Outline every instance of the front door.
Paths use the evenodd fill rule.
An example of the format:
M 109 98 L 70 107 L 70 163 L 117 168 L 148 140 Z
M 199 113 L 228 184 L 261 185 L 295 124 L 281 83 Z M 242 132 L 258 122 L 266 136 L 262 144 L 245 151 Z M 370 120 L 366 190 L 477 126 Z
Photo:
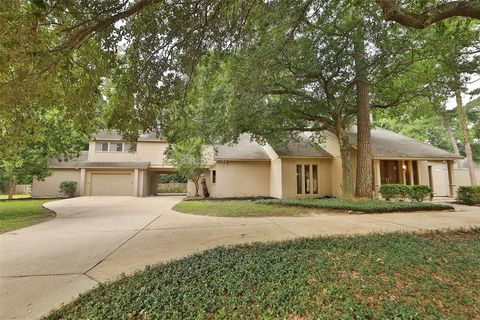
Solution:
M 398 165 L 398 161 L 385 160 L 381 160 L 380 166 L 381 180 L 381 184 L 395 184 L 399 183 Z

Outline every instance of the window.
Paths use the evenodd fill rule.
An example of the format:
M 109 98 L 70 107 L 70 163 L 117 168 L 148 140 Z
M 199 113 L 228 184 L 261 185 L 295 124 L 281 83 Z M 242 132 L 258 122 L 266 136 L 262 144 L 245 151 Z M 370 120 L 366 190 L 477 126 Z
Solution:
M 308 165 L 304 165 L 305 184 L 305 194 L 310 194 L 310 166 Z
M 297 194 L 302 194 L 302 165 L 298 165 L 296 166 L 296 170 L 297 188 Z
M 212 183 L 216 183 L 216 170 L 212 170 Z
M 318 194 L 318 169 L 317 165 L 312 165 L 312 170 L 313 188 L 313 194 Z
M 103 151 L 104 152 L 108 151 L 108 142 L 97 142 L 95 147 L 95 151 L 99 152 Z
M 136 152 L 137 146 L 137 144 L 136 143 L 130 144 L 126 144 L 128 143 L 124 144 L 124 152 Z
M 113 152 L 122 152 L 123 150 L 123 143 L 110 143 L 110 151 Z

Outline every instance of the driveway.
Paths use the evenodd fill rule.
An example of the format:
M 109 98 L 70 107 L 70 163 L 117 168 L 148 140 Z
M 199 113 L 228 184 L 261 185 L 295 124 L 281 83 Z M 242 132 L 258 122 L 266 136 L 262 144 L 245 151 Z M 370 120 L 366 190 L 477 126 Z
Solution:
M 35 319 L 47 313 L 52 308 L 71 300 L 79 294 L 93 287 L 98 283 L 113 279 L 124 273 L 130 273 L 147 265 L 178 258 L 216 246 L 259 241 L 277 241 L 304 236 L 367 233 L 373 232 L 412 231 L 480 226 L 480 208 L 457 206 L 457 212 L 426 212 L 364 215 L 328 214 L 304 217 L 236 218 L 206 217 L 177 213 L 169 209 L 182 197 L 153 197 L 145 198 L 123 197 L 83 197 L 51 202 L 46 206 L 56 212 L 58 217 L 50 221 L 0 235 L 0 319 Z

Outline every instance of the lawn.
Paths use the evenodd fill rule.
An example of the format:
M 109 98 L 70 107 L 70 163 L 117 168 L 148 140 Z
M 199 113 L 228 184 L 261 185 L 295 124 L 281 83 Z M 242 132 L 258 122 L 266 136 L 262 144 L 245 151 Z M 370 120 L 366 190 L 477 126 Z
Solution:
M 172 208 L 178 212 L 205 215 L 227 217 L 244 217 L 279 216 L 284 216 L 305 215 L 312 214 L 314 210 L 306 208 L 298 208 L 283 206 L 275 206 L 268 204 L 260 203 L 253 201 L 243 200 L 215 201 L 203 200 L 199 201 L 195 200 L 181 201 Z
M 268 204 L 276 206 L 287 206 L 335 210 L 359 212 L 364 213 L 402 212 L 409 211 L 451 210 L 455 209 L 451 205 L 427 202 L 405 201 L 387 201 L 370 199 L 346 200 L 332 198 L 330 199 L 284 199 L 262 200 L 258 203 L 264 204 Z
M 45 318 L 49 320 L 60 319 L 475 319 L 480 313 L 480 229 L 444 233 L 438 232 L 419 234 L 395 233 L 391 234 L 343 237 L 322 237 L 310 239 L 301 239 L 278 243 L 246 245 L 227 248 L 220 247 L 179 260 L 149 267 L 143 271 L 107 284 L 102 284 Z
M 16 201 L 0 201 L 0 233 L 4 233 L 13 230 L 25 227 L 51 219 L 54 215 L 53 213 L 43 208 L 41 205 L 49 201 L 45 200 L 18 200 Z
M 256 201 L 240 200 L 230 200 L 226 201 L 212 200 L 195 200 L 183 201 L 174 206 L 173 209 L 180 212 L 203 215 L 230 217 L 279 216 L 312 215 L 312 214 L 325 212 L 325 209 L 368 213 L 395 212 L 413 211 L 434 210 L 451 210 L 454 208 L 449 205 L 426 202 L 390 202 L 378 200 L 351 200 L 329 199 L 287 199 L 281 200 L 273 199 L 271 200 L 260 200 Z
M 31 198 L 31 195 L 29 194 L 21 194 L 19 195 L 13 195 L 13 199 L 24 199 Z M 8 199 L 8 195 L 2 194 L 0 194 L 0 200 L 7 199 Z

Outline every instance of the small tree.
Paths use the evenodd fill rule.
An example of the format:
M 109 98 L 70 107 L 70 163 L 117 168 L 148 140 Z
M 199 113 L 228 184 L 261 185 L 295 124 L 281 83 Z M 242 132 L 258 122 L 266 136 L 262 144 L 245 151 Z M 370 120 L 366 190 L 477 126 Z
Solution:
M 167 150 L 167 157 L 170 163 L 175 167 L 179 174 L 184 175 L 187 179 L 195 184 L 195 196 L 199 197 L 199 182 L 202 174 L 205 169 L 204 157 L 203 152 L 204 148 L 201 139 L 191 139 L 180 143 L 177 143 Z

